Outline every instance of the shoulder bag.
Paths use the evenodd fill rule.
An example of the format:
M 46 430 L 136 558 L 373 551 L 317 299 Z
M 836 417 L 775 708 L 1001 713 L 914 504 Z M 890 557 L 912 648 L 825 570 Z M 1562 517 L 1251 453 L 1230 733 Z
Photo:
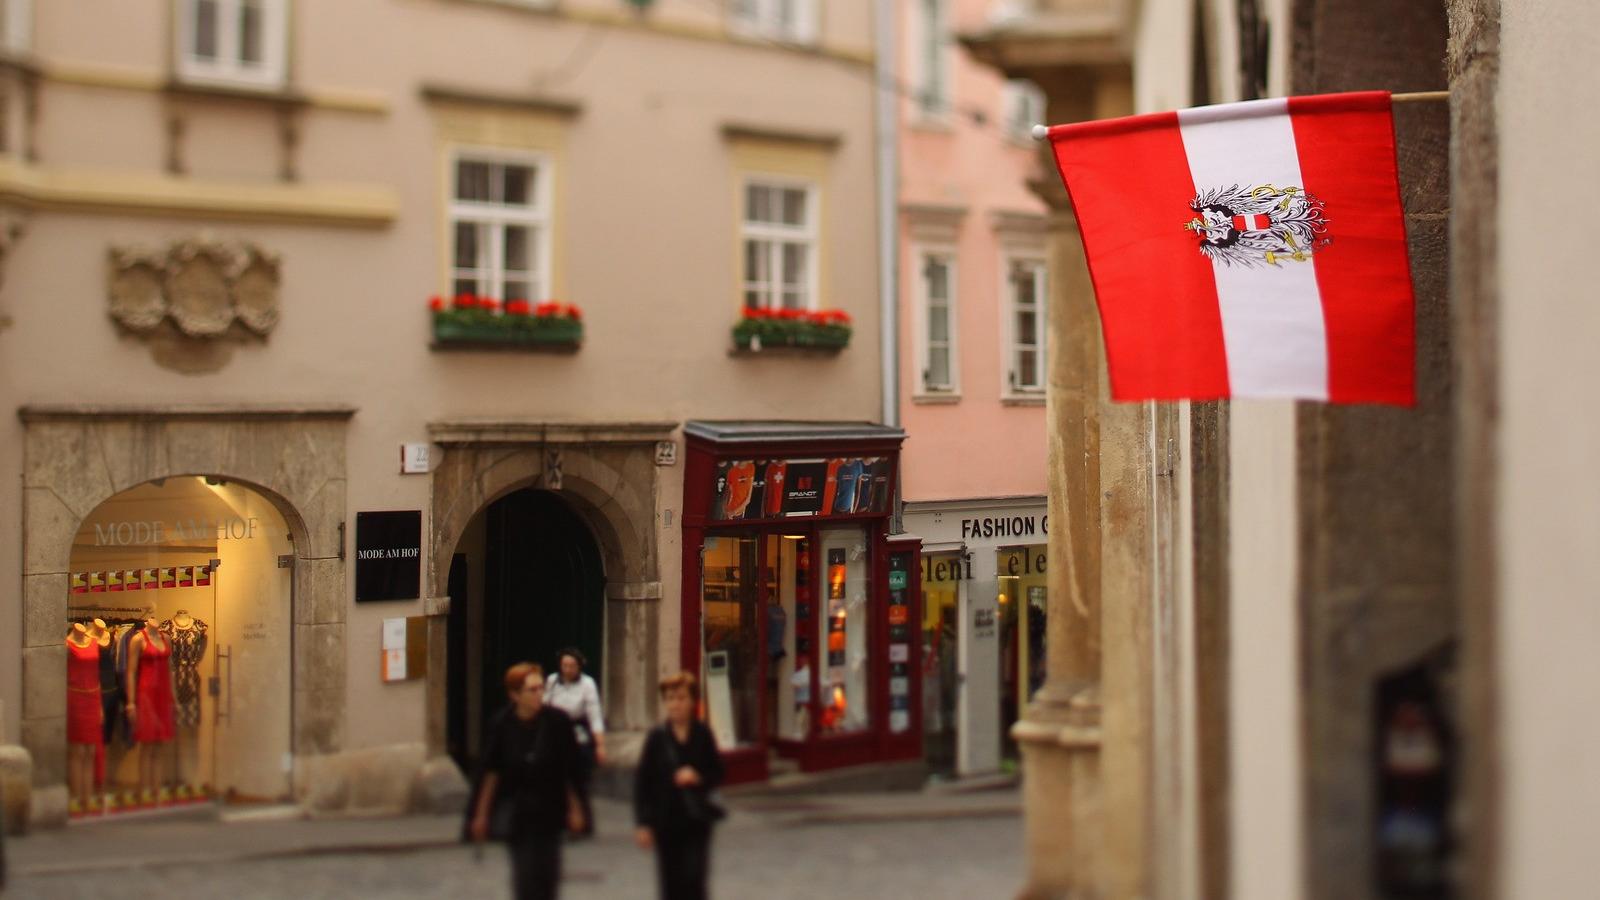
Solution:
M 677 788 L 682 792 L 688 818 L 695 823 L 710 826 L 726 818 L 727 814 L 716 791 L 699 788 Z M 672 767 L 668 782 L 677 787 L 672 780 L 677 770 L 683 766 L 676 742 L 668 726 L 662 726 L 662 736 L 666 744 L 667 754 Z

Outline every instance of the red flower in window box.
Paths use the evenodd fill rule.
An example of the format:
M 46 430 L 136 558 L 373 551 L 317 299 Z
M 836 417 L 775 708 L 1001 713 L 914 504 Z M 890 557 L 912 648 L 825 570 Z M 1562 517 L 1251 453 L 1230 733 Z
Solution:
M 537 304 L 519 296 L 502 302 L 494 298 L 463 293 L 447 303 L 441 298 L 429 298 L 436 346 L 457 347 L 476 345 L 508 345 L 533 348 L 537 347 L 576 349 L 581 345 L 583 334 L 581 312 L 577 306 L 553 301 L 544 301 Z
M 799 309 L 752 307 L 747 306 L 741 309 L 740 319 L 733 328 L 732 336 L 736 347 L 754 351 L 766 347 L 797 347 L 836 352 L 848 345 L 852 332 L 850 316 L 841 310 L 812 311 Z

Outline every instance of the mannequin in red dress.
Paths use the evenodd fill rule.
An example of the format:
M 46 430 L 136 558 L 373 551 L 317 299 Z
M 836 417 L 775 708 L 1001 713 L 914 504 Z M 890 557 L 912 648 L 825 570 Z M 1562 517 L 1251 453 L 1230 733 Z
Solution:
M 128 651 L 128 713 L 134 723 L 133 738 L 140 747 L 140 783 L 148 799 L 153 799 L 169 782 L 169 760 L 174 734 L 174 699 L 170 665 L 171 647 L 153 617 L 145 620 L 144 626 L 130 641 Z
M 82 624 L 74 624 L 67 637 L 67 711 L 68 777 L 72 800 L 77 811 L 86 812 L 92 807 L 94 782 L 95 750 L 101 739 L 101 709 L 99 667 L 100 647 Z

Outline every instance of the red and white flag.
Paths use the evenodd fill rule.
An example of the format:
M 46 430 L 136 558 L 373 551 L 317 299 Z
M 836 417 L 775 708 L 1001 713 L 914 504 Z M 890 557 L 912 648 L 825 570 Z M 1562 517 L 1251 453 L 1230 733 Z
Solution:
M 1252 101 L 1048 128 L 1057 163 L 1075 208 L 1101 315 L 1114 400 L 1209 399 L 1227 397 L 1306 398 L 1342 403 L 1414 404 L 1414 304 L 1398 180 L 1390 96 L 1386 91 Z

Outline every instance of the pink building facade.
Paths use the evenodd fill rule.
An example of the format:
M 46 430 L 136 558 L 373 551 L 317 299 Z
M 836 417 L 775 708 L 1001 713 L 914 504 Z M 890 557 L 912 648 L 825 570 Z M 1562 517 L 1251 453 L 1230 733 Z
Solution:
M 977 776 L 1003 769 L 1011 752 L 1006 734 L 1043 669 L 1046 459 L 1044 404 L 1047 353 L 1044 301 L 1048 278 L 1042 203 L 1025 187 L 1038 153 L 1027 131 L 1042 116 L 1040 94 L 1029 84 L 1007 82 L 969 59 L 953 35 L 981 30 L 1003 5 L 987 0 L 903 0 L 899 27 L 901 99 L 899 138 L 901 421 L 909 436 L 902 461 L 905 530 L 923 539 L 924 720 L 929 764 L 938 772 Z

